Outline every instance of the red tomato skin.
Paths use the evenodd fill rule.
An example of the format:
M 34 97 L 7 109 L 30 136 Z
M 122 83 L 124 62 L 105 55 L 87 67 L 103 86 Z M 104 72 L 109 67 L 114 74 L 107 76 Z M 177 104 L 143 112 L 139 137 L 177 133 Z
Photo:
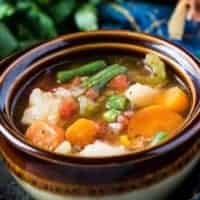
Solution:
M 117 121 L 121 124 L 122 124 L 123 129 L 127 129 L 129 121 L 128 117 L 127 117 L 123 115 L 119 115 L 117 119 Z
M 110 131 L 107 123 L 103 122 L 104 121 L 99 121 L 97 124 L 98 131 L 98 135 L 100 136 L 105 135 L 110 133 Z
M 63 101 L 60 106 L 59 111 L 60 117 L 65 120 L 69 119 L 70 118 L 77 112 L 78 108 L 78 104 L 76 100 L 72 97 L 69 97 L 64 100 Z
M 99 92 L 92 88 L 90 89 L 86 92 L 86 96 L 91 99 L 94 100 L 96 100 L 99 96 Z
M 128 79 L 126 75 L 119 75 L 117 76 L 111 80 L 110 84 L 109 85 L 110 88 L 115 90 L 119 90 L 122 91 L 128 88 Z
M 61 86 L 62 87 L 66 89 L 68 89 L 79 86 L 81 83 L 81 78 L 78 76 L 76 76 L 76 77 L 71 80 L 71 81 L 66 83 L 62 83 Z

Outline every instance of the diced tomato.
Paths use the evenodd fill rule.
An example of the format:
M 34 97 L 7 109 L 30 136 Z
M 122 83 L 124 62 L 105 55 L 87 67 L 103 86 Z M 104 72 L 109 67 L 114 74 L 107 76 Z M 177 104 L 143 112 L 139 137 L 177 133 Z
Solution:
M 77 101 L 72 97 L 69 97 L 64 100 L 63 101 L 60 106 L 59 111 L 60 116 L 61 118 L 66 120 L 72 117 L 77 111 L 79 106 L 78 105 Z
M 79 86 L 81 82 L 81 78 L 79 76 L 75 77 L 72 81 L 71 84 L 72 88 L 74 86 Z
M 81 82 L 81 78 L 78 76 L 74 78 L 69 82 L 65 83 L 64 82 L 61 86 L 67 89 L 74 87 L 79 86 Z
M 100 122 L 97 122 L 98 130 L 98 135 L 101 135 L 99 136 L 104 135 L 112 132 L 110 130 L 107 123 L 102 121 L 98 121 Z
M 129 119 L 133 116 L 134 112 L 130 110 L 131 111 L 128 111 L 124 112 L 124 116 L 125 116 Z
M 109 87 L 115 90 L 119 90 L 122 91 L 126 89 L 127 89 L 128 85 L 128 79 L 126 75 L 119 75 L 117 76 L 111 80 L 110 85 L 109 83 Z
M 45 150 L 52 151 L 53 151 L 63 142 L 65 138 L 65 134 L 63 130 L 55 125 L 51 125 L 45 122 L 41 121 L 35 121 L 27 130 L 25 136 L 27 139 L 29 141 L 34 145 Z
M 129 121 L 128 117 L 127 117 L 123 115 L 119 115 L 117 119 L 117 123 L 118 121 L 121 125 L 122 123 L 123 129 L 126 129 L 128 126 Z
M 91 99 L 94 100 L 96 100 L 99 96 L 99 92 L 96 90 L 92 88 L 90 89 L 86 92 L 86 96 Z

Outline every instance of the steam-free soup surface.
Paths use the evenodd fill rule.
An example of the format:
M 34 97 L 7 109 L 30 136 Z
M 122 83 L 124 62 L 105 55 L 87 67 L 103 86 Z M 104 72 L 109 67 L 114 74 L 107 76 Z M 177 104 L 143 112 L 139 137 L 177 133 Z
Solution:
M 19 97 L 16 105 L 14 114 L 16 123 L 24 133 L 24 137 L 33 145 L 39 148 L 56 153 L 66 155 L 91 156 L 95 157 L 102 156 L 120 155 L 131 152 L 140 151 L 162 143 L 166 141 L 175 135 L 182 125 L 190 107 L 190 98 L 186 88 L 169 68 L 164 61 L 154 54 L 149 54 L 142 56 L 109 56 L 82 58 L 77 61 L 67 62 L 57 67 L 49 68 L 34 79 Z

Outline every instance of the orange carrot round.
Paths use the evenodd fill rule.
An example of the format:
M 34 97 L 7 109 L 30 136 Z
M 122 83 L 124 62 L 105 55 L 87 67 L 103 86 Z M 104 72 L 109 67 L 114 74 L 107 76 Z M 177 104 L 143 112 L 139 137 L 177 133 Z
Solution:
M 155 105 L 154 106 L 150 106 L 138 111 L 132 117 L 129 123 L 128 129 L 128 133 L 129 137 L 133 139 L 134 137 L 139 136 L 150 137 L 150 138 L 154 136 L 157 132 L 162 131 L 166 132 L 170 134 L 174 134 L 183 122 L 183 117 L 175 112 L 163 106 Z
M 178 87 L 173 87 L 169 89 L 160 96 L 157 101 L 158 104 L 165 106 L 171 110 L 180 113 L 182 113 L 188 110 L 189 106 L 189 99 L 187 95 L 183 90 Z
M 91 143 L 95 140 L 98 131 L 98 127 L 97 125 L 94 121 L 82 118 L 83 119 L 80 119 L 75 122 L 69 127 L 68 128 L 66 132 L 66 138 L 71 144 L 76 145 L 82 147 Z

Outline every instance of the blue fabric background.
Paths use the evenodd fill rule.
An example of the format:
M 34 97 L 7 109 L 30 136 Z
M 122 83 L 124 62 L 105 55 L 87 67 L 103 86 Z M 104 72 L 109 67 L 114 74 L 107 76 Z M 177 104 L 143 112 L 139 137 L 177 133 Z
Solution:
M 136 1 L 132 1 L 121 4 L 124 8 L 126 8 L 129 12 L 135 19 L 141 31 L 144 32 L 164 37 L 165 39 L 169 39 L 168 31 L 167 26 L 168 21 L 174 9 L 173 5 L 164 4 L 159 4 L 144 2 L 138 0 Z M 100 13 L 102 21 L 102 27 L 100 28 L 107 29 L 132 29 L 126 17 L 118 11 L 108 4 L 102 4 L 99 8 Z M 177 40 L 171 40 L 174 42 L 181 45 L 194 54 L 200 58 L 200 23 L 196 23 L 191 21 L 186 21 L 186 25 L 184 37 L 181 41 Z
M 196 56 L 200 58 L 200 23 L 196 23 L 191 21 L 186 21 L 185 32 L 184 36 L 182 40 L 171 40 L 169 37 L 167 26 L 168 21 L 174 9 L 174 5 L 160 4 L 151 3 L 139 1 L 139 0 L 128 2 L 121 4 L 124 8 L 126 8 L 129 12 L 135 19 L 141 31 L 144 32 L 160 36 L 184 47 L 191 52 Z M 124 16 L 110 5 L 108 4 L 102 4 L 99 8 L 100 13 L 102 21 L 102 27 L 100 28 L 107 29 L 127 29 L 131 30 L 131 27 L 126 17 Z M 200 182 L 200 178 L 198 178 L 198 184 L 193 180 L 197 186 L 194 186 L 193 195 L 190 200 L 200 200 L 200 187 L 199 189 Z

